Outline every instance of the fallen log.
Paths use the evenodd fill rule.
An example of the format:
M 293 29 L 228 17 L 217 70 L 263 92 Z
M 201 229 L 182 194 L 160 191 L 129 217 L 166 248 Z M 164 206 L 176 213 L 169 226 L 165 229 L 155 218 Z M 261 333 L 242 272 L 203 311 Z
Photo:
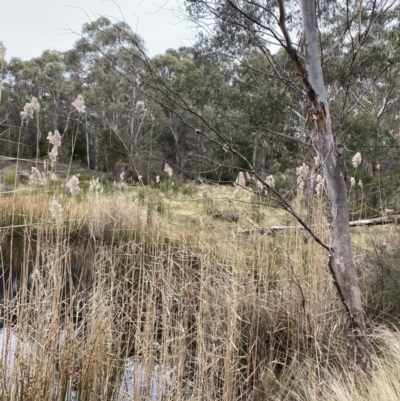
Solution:
M 266 234 L 275 234 L 276 232 L 286 230 L 299 228 L 300 229 L 304 229 L 304 227 L 300 226 L 297 227 L 293 226 L 271 226 L 269 227 L 262 227 L 244 228 L 240 228 L 238 229 L 238 233 L 243 234 L 249 234 L 257 232 L 263 235 Z
M 353 221 L 349 222 L 349 227 L 355 227 L 375 225 L 384 225 L 391 224 L 400 223 L 400 215 L 390 215 L 376 218 L 360 220 Z M 293 229 L 305 229 L 301 226 L 271 226 L 267 227 L 238 228 L 238 233 L 243 234 L 259 233 L 263 235 L 264 234 L 274 234 L 280 231 L 288 230 Z
M 388 216 L 384 216 L 382 217 L 369 219 L 352 221 L 349 224 L 350 227 L 364 226 L 371 225 L 384 225 L 398 223 L 400 222 L 400 215 L 390 215 Z

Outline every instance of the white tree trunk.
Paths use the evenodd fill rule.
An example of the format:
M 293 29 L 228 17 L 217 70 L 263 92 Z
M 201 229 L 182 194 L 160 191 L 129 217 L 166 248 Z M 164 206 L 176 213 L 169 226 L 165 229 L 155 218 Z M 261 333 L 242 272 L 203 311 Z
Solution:
M 329 266 L 334 277 L 339 294 L 348 314 L 347 345 L 351 362 L 365 370 L 369 370 L 371 362 L 365 328 L 365 321 L 352 253 L 347 202 L 347 192 L 344 178 L 341 172 L 336 150 L 335 138 L 333 134 L 322 70 L 318 43 L 315 0 L 300 0 L 301 8 L 306 55 L 306 76 L 301 77 L 307 93 L 307 99 L 309 103 L 309 116 L 314 121 L 316 129 L 314 139 L 323 167 L 331 209 L 331 254 Z

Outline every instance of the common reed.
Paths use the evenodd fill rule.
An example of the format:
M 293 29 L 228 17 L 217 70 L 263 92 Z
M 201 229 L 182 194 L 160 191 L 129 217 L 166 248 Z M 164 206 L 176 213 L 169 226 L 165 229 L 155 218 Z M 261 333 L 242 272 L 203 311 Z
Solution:
M 130 188 L 110 194 L 92 189 L 98 184 L 93 179 L 91 192 L 71 195 L 56 190 L 0 195 L 2 293 L 1 318 L 3 329 L 0 393 L 1 400 L 233 400 L 376 400 L 383 396 L 392 400 L 399 398 L 397 365 L 400 361 L 400 337 L 398 331 L 370 323 L 375 365 L 371 382 L 360 376 L 356 382 L 346 368 L 346 354 L 341 331 L 343 315 L 327 267 L 327 255 L 289 218 L 265 204 L 257 204 L 265 213 L 258 224 L 280 223 L 293 227 L 275 235 L 241 234 L 238 230 L 253 210 L 246 195 L 233 197 L 231 188 L 212 188 L 203 184 L 202 190 L 223 204 L 235 202 L 242 217 L 235 223 L 215 219 L 199 210 L 180 219 L 173 216 L 178 204 L 207 202 L 204 197 L 168 198 L 158 190 L 139 187 L 136 193 Z M 328 225 L 322 192 L 315 200 L 312 227 L 321 238 L 327 241 Z M 171 208 L 169 213 L 162 213 L 153 207 L 153 196 Z

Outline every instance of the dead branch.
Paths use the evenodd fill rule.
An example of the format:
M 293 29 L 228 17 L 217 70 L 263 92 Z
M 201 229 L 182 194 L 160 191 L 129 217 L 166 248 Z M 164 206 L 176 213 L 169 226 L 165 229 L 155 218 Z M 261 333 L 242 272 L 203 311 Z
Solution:
M 400 215 L 392 215 L 390 216 L 385 216 L 377 218 L 358 220 L 349 222 L 350 227 L 370 226 L 377 225 L 384 225 L 400 223 Z M 267 234 L 269 235 L 274 234 L 280 231 L 289 230 L 299 229 L 303 230 L 305 228 L 301 226 L 271 226 L 267 227 L 258 227 L 248 228 L 244 227 L 238 229 L 238 233 L 243 234 L 259 233 L 262 235 Z

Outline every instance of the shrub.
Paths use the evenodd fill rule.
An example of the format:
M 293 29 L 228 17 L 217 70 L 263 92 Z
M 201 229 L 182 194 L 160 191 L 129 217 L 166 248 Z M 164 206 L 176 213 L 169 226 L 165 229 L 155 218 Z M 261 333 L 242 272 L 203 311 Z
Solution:
M 116 133 L 112 128 L 107 127 L 100 132 L 98 142 L 99 151 L 98 158 L 98 162 L 101 169 L 107 171 L 112 171 L 117 172 L 120 168 L 121 164 L 123 165 L 127 160 L 127 153 L 123 143 Z
M 12 167 L 7 169 L 4 173 L 3 178 L 3 182 L 8 188 L 12 189 L 19 186 L 21 182 L 20 177 L 17 172 L 16 168 Z
M 395 245 L 399 242 L 396 239 L 393 246 L 389 244 L 373 243 L 370 249 L 367 250 L 363 265 L 366 272 L 366 277 L 363 284 L 367 307 L 367 315 L 379 321 L 395 323 L 400 325 L 400 268 L 398 263 L 400 256 L 400 249 Z M 397 233 L 396 237 L 398 238 L 400 233 Z

